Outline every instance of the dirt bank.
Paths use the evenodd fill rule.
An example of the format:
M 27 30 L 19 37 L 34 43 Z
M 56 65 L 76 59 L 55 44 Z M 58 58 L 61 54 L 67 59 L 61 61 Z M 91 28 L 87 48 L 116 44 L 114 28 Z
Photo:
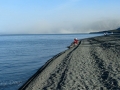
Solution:
M 24 86 L 19 89 L 22 90 L 67 90 L 120 90 L 120 35 L 113 35 L 109 36 L 103 36 L 92 38 L 85 39 L 81 41 L 81 44 L 74 48 L 72 48 L 60 54 L 54 58 L 49 61 L 44 67 L 45 68 L 40 69 Z

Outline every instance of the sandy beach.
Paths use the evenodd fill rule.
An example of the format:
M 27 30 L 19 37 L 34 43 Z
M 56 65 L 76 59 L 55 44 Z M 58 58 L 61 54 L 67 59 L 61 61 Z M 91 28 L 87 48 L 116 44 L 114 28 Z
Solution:
M 92 38 L 82 39 L 78 46 L 71 48 L 56 55 L 52 58 L 43 66 L 22 86 L 19 90 L 120 90 L 120 35 L 110 35 L 106 36 L 101 36 Z

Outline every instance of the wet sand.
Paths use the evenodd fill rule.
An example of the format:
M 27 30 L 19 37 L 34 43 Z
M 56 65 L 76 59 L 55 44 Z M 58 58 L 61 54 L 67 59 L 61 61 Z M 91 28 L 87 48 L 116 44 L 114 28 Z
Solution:
M 48 61 L 44 66 L 40 68 L 37 73 L 30 78 L 19 90 L 120 90 L 120 35 L 111 35 L 107 36 L 102 36 L 91 38 L 81 40 L 81 41 L 78 46 L 72 48 L 58 54 Z

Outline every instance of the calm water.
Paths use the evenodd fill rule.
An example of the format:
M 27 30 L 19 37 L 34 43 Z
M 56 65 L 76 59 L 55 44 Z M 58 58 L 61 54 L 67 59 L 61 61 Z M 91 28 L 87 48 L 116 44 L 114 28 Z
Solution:
M 0 38 L 0 90 L 16 90 L 22 85 L 41 67 L 44 63 L 55 55 L 67 49 L 66 47 L 73 41 L 73 39 L 77 37 L 79 39 L 80 39 L 97 36 L 100 34 L 81 34 L 67 35 L 63 34 L 65 35 L 1 35 Z

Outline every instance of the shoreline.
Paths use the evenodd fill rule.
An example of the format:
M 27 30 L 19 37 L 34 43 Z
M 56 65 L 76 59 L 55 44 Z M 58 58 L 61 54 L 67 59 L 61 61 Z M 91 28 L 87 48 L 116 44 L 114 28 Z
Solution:
M 39 68 L 41 69 L 37 69 L 39 70 L 29 78 L 18 90 L 25 90 L 27 87 L 32 81 L 33 80 L 44 70 L 47 66 L 57 58 L 63 54 L 68 51 L 69 52 L 71 52 L 79 46 L 77 46 L 75 47 L 74 47 L 70 49 L 68 49 L 64 51 L 57 54 L 47 61 L 44 65 Z M 81 43 L 77 44 L 79 45 Z
M 120 65 L 119 60 L 120 58 L 119 54 L 120 50 L 120 35 L 116 36 L 112 35 L 108 35 L 110 36 L 101 36 L 83 39 L 81 41 L 78 46 L 70 49 L 68 49 L 56 55 L 45 63 L 21 88 L 18 89 L 21 90 L 57 90 L 74 90 L 78 89 L 87 90 L 94 90 L 99 89 L 97 90 L 104 89 L 102 90 L 116 89 L 116 90 L 120 89 L 120 81 L 118 77 L 119 76 L 120 72 L 119 73 L 120 69 L 118 69 Z M 113 74 L 117 76 L 114 79 Z M 113 61 L 110 60 L 114 59 L 113 60 Z M 111 62 L 115 61 L 114 62 L 114 63 Z M 115 66 L 116 64 L 117 66 L 117 67 Z
M 45 68 L 46 67 L 47 67 L 49 63 L 55 60 L 55 58 L 59 57 L 60 55 L 65 53 L 66 49 L 65 51 L 61 52 L 54 56 L 50 59 L 42 66 L 41 66 L 39 70 L 38 68 L 38 71 L 31 77 L 24 83 L 22 87 L 19 88 L 19 90 L 24 90 L 28 85 L 28 83 L 29 85 L 31 81 L 35 79 L 34 78 L 38 76 L 38 74 L 40 74 Z

